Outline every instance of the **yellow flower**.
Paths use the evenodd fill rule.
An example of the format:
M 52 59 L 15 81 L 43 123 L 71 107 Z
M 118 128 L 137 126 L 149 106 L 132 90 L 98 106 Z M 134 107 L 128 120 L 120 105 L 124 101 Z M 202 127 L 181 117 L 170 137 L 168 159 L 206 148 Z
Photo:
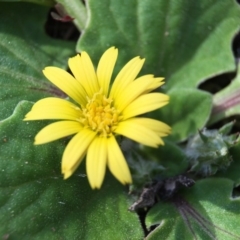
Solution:
M 170 133 L 170 127 L 164 123 L 156 120 L 137 116 L 161 107 L 167 104 L 169 100 L 168 96 L 164 94 L 155 92 L 150 94 L 150 92 L 163 84 L 163 78 L 156 78 L 152 75 L 145 75 L 136 79 L 136 78 L 144 63 L 144 59 L 136 57 L 129 61 L 118 74 L 110 89 L 111 77 L 118 53 L 117 48 L 111 47 L 104 53 L 99 62 L 96 73 L 89 55 L 85 52 L 70 59 L 68 63 L 73 76 L 64 70 L 56 67 L 46 67 L 43 71 L 46 78 L 70 97 L 75 103 L 59 98 L 51 97 L 40 100 L 34 104 L 30 112 L 26 115 L 24 120 L 56 119 L 63 120 L 51 124 L 42 129 L 35 137 L 35 144 L 42 144 L 75 134 L 68 144 L 63 154 L 62 161 L 62 171 L 65 179 L 72 175 L 86 155 L 86 170 L 89 182 L 92 188 L 100 188 L 102 184 L 107 166 L 115 177 L 123 184 L 131 183 L 132 181 L 130 172 L 128 166 L 115 137 L 117 135 L 122 135 L 147 146 L 156 147 L 164 144 L 161 138 Z

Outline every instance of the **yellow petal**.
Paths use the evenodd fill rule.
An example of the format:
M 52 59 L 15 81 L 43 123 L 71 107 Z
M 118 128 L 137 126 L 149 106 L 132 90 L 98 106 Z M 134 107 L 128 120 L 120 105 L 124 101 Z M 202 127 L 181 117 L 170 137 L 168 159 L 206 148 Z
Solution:
M 71 70 L 76 79 L 79 81 L 84 88 L 88 96 L 91 97 L 95 94 L 93 93 L 99 92 L 99 85 L 98 83 L 96 74 L 91 60 L 89 56 L 86 52 L 82 52 L 81 54 L 69 59 L 68 63 Z
M 90 145 L 88 149 L 87 155 L 86 166 L 87 174 L 89 182 L 92 188 L 100 188 L 102 184 L 105 175 L 107 159 L 107 140 L 106 138 L 96 137 Z
M 72 168 L 65 171 L 64 174 L 64 179 L 66 179 L 72 176 L 72 175 L 76 170 L 84 158 L 86 156 L 84 155 L 79 159 L 78 160 Z
M 145 127 L 148 128 L 157 134 L 158 136 L 163 137 L 169 135 L 171 131 L 171 128 L 166 124 L 160 121 L 154 119 L 139 117 L 141 118 L 137 118 L 131 119 L 137 124 Z
M 164 145 L 163 141 L 162 140 L 158 135 L 157 133 L 147 127 L 143 125 L 138 121 L 133 121 L 136 119 L 134 118 L 119 123 L 118 127 L 116 128 L 115 133 L 117 133 L 133 140 L 142 144 L 153 147 L 158 147 L 158 145 Z
M 96 136 L 96 132 L 94 132 L 88 129 L 84 129 L 74 136 L 68 144 L 63 154 L 62 163 L 62 172 L 64 176 L 65 179 L 71 176 L 71 175 L 76 169 L 79 165 L 84 157 L 88 148 L 90 144 Z
M 41 144 L 49 142 L 68 136 L 78 132 L 82 129 L 82 125 L 78 122 L 72 121 L 59 121 L 61 122 L 57 122 L 50 124 L 42 129 L 36 136 L 35 139 L 35 144 Z
M 108 151 L 108 166 L 113 175 L 123 184 L 127 184 L 132 182 L 132 180 L 130 172 L 128 166 L 124 157 L 118 145 L 114 136 L 111 137 L 107 139 Z
M 146 59 L 140 59 L 139 57 L 135 57 L 126 64 L 119 73 L 114 81 L 110 94 L 111 97 L 113 98 L 117 98 L 117 95 L 123 91 L 137 76 L 141 69 L 145 60 Z
M 155 110 L 162 107 L 168 103 L 169 101 L 169 96 L 161 93 L 151 93 L 140 96 L 136 99 L 124 109 L 122 114 L 123 114 L 124 119 L 128 119 L 128 118 L 142 114 L 148 112 Z
M 24 120 L 34 120 L 53 119 L 60 119 L 73 120 L 77 120 L 81 114 L 81 110 L 78 108 L 73 104 L 66 100 L 58 98 L 45 98 L 38 101 L 38 102 L 33 105 L 32 110 L 28 113 L 26 115 Z
M 164 83 L 164 78 L 154 78 L 154 81 L 149 85 L 144 93 L 148 93 L 163 85 Z
M 108 93 L 109 87 L 112 74 L 117 58 L 118 54 L 118 50 L 114 47 L 111 47 L 103 54 L 100 60 L 98 65 L 97 72 L 98 81 L 100 86 L 103 90 L 103 92 L 107 97 Z
M 78 108 L 75 104 L 71 103 L 71 102 L 64 99 L 52 97 L 47 97 L 49 98 L 45 98 L 38 101 L 33 105 L 32 110 L 34 110 L 42 108 L 47 108 L 49 106 L 60 107 L 77 108 Z
M 144 76 L 143 76 L 130 83 L 127 88 L 126 88 L 119 94 L 117 99 L 115 99 L 115 104 L 114 104 L 119 111 L 121 111 L 127 106 L 134 100 L 142 94 L 149 90 L 149 86 L 151 89 L 153 85 L 157 86 L 158 87 L 163 84 L 157 79 L 153 78 L 153 75 L 146 75 Z
M 82 104 L 86 103 L 86 93 L 83 88 L 74 78 L 72 78 L 74 77 L 64 70 L 56 67 L 46 67 L 43 71 L 43 73 L 46 77 L 50 81 L 60 89 L 64 92 L 71 98 L 75 101 L 80 104 Z

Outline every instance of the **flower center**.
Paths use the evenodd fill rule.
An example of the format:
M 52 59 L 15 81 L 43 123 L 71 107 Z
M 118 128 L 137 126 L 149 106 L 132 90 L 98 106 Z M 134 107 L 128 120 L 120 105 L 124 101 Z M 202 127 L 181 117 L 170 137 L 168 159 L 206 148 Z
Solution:
M 83 114 L 80 118 L 81 123 L 82 123 L 87 127 L 88 127 L 94 131 L 98 132 L 99 135 L 106 137 L 110 136 L 115 129 L 118 123 L 121 118 L 119 111 L 112 106 L 113 102 L 112 98 L 107 98 L 106 96 L 102 94 L 102 90 L 94 95 L 92 99 L 88 99 L 88 102 L 85 107 L 82 107 L 82 114 Z

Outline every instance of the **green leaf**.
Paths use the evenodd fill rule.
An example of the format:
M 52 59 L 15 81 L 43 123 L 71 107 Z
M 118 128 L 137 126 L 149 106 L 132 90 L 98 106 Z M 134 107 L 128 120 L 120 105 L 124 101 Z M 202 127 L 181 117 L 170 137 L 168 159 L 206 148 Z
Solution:
M 170 141 L 165 140 L 165 145 L 158 148 L 152 148 L 145 146 L 141 146 L 137 145 L 137 147 L 133 148 L 127 152 L 126 156 L 130 167 L 133 179 L 133 183 L 131 187 L 131 190 L 136 188 L 141 190 L 143 186 L 155 179 L 160 177 L 163 178 L 173 177 L 180 174 L 184 173 L 188 167 L 188 161 L 186 160 L 186 156 L 180 147 Z
M 240 170 L 239 172 L 240 166 L 240 157 L 239 159 L 240 153 L 240 143 L 237 143 L 237 145 L 229 149 L 230 155 L 232 159 L 231 165 L 224 171 L 222 171 L 218 172 L 216 176 L 219 177 L 229 178 L 230 179 L 234 181 L 236 185 L 239 185 L 240 183 Z
M 55 5 L 54 4 L 54 0 L 0 0 L 0 2 L 30 2 L 42 5 L 51 6 Z
M 202 239 L 206 240 L 211 239 L 228 240 L 239 239 L 240 237 L 239 219 L 240 209 L 240 198 L 232 198 L 232 192 L 234 183 L 230 180 L 223 178 L 215 178 L 210 179 L 199 180 L 192 188 L 181 191 L 180 196 L 182 197 L 175 198 L 172 203 L 168 202 L 160 202 L 149 211 L 146 218 L 147 227 L 158 224 L 155 230 L 150 233 L 146 239 L 151 240 L 164 239 L 168 240 L 181 239 Z
M 215 94 L 213 98 L 213 109 L 210 120 L 209 121 L 209 125 L 228 117 L 235 115 L 239 115 L 240 113 L 240 75 L 238 70 L 238 73 L 235 79 L 225 88 L 221 91 Z
M 110 239 L 128 239 L 130 234 L 132 239 L 138 240 L 143 238 L 143 233 L 137 215 L 128 212 L 129 203 L 126 191 L 127 189 L 110 176 L 105 179 L 104 186 L 99 190 L 93 191 L 90 187 L 86 177 L 82 166 L 70 179 L 64 180 L 60 173 L 60 167 L 61 157 L 65 144 L 64 140 L 44 145 L 34 146 L 33 141 L 34 135 L 47 123 L 41 122 L 23 122 L 22 119 L 32 106 L 30 102 L 22 101 L 18 105 L 13 114 L 7 119 L 1 122 L 0 129 L 0 167 L 1 171 L 0 178 L 0 236 L 7 236 L 11 239 L 31 239 L 35 240 L 50 239 Z
M 169 93 L 170 101 L 169 105 L 150 114 L 149 115 L 161 120 L 161 121 L 165 122 L 172 127 L 172 134 L 167 138 L 176 141 L 181 141 L 185 140 L 190 136 L 195 134 L 198 130 L 203 128 L 206 123 L 211 112 L 212 96 L 208 93 L 191 88 L 180 88 L 178 89 L 172 89 Z
M 166 170 L 161 173 L 161 176 L 165 178 L 168 177 L 173 177 L 180 174 L 183 174 L 186 170 L 188 166 L 188 161 L 186 160 L 186 156 L 180 147 L 179 147 L 174 143 L 170 141 L 166 140 L 165 141 L 165 145 L 158 148 L 155 148 L 143 147 L 145 154 L 149 156 L 149 160 L 154 160 L 161 164 L 165 169 Z
M 89 52 L 96 64 L 103 52 L 110 46 L 116 46 L 119 50 L 119 56 L 115 74 L 132 58 L 139 55 L 147 59 L 141 74 L 149 73 L 166 78 L 166 84 L 162 89 L 171 96 L 171 103 L 159 111 L 159 118 L 173 127 L 173 132 L 170 138 L 175 141 L 181 141 L 196 133 L 196 129 L 201 129 L 209 118 L 211 105 L 210 95 L 195 91 L 191 96 L 183 94 L 185 89 L 196 88 L 200 83 L 209 78 L 225 72 L 235 71 L 236 67 L 231 47 L 233 37 L 239 28 L 240 14 L 240 9 L 236 1 L 223 0 L 219 2 L 212 0 L 202 0 L 197 2 L 173 0 L 167 1 L 130 0 L 124 3 L 117 1 L 104 0 L 100 2 L 89 0 L 88 5 L 90 13 L 90 18 L 87 26 L 77 45 L 77 51 L 85 50 Z M 184 110 L 187 103 L 188 109 Z
M 189 140 L 185 150 L 189 163 L 192 167 L 188 171 L 204 177 L 215 175 L 219 171 L 223 171 L 227 169 L 230 165 L 232 161 L 231 155 L 229 151 L 231 147 L 232 147 L 238 143 L 240 139 L 234 135 L 229 136 L 225 135 L 222 131 L 230 127 L 229 123 L 228 125 L 223 126 L 219 131 L 217 129 L 207 130 L 206 128 L 202 130 L 197 134 Z
M 105 49 L 111 46 L 115 46 L 120 49 L 119 67 L 121 67 L 131 58 L 139 55 L 146 58 L 146 62 L 143 73 L 152 73 L 158 76 L 164 76 L 167 81 L 167 89 L 178 87 L 195 87 L 204 80 L 215 75 L 235 70 L 235 64 L 231 50 L 232 38 L 239 29 L 240 13 L 240 9 L 236 1 L 223 0 L 219 1 L 212 0 L 188 1 L 171 0 L 167 1 L 129 0 L 124 2 L 120 1 L 103 0 L 99 1 L 89 0 L 88 2 L 90 14 L 88 25 L 77 46 L 77 50 L 87 50 L 93 57 L 96 63 Z
M 74 54 L 74 43 L 66 42 L 52 39 L 45 34 L 44 27 L 49 9 L 42 6 L 26 3 L 0 3 L 0 50 L 1 54 L 0 63 L 0 106 L 1 110 L 0 115 L 0 119 L 7 117 L 12 113 L 17 103 L 22 100 L 36 101 L 44 97 L 62 94 L 47 80 L 46 80 L 41 71 L 47 66 L 58 66 L 66 69 L 68 57 Z

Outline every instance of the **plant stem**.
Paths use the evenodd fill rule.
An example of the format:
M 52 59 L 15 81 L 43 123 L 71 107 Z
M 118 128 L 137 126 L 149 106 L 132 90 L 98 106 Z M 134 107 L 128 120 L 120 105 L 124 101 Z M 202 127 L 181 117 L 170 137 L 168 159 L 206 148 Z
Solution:
M 236 110 L 233 108 L 237 108 L 235 107 L 240 106 L 240 89 L 236 89 L 235 91 L 227 93 L 229 94 L 227 95 L 225 95 L 224 98 L 215 100 L 214 102 L 212 111 L 211 116 L 209 122 L 209 124 L 212 124 L 225 118 L 227 117 L 225 116 L 230 116 L 232 112 L 236 114 Z
M 62 4 L 69 15 L 70 16 L 74 18 L 74 22 L 77 27 L 80 31 L 84 30 L 86 24 L 87 18 L 87 12 L 86 8 L 82 2 L 80 1 L 82 0 L 57 0 L 58 3 Z

